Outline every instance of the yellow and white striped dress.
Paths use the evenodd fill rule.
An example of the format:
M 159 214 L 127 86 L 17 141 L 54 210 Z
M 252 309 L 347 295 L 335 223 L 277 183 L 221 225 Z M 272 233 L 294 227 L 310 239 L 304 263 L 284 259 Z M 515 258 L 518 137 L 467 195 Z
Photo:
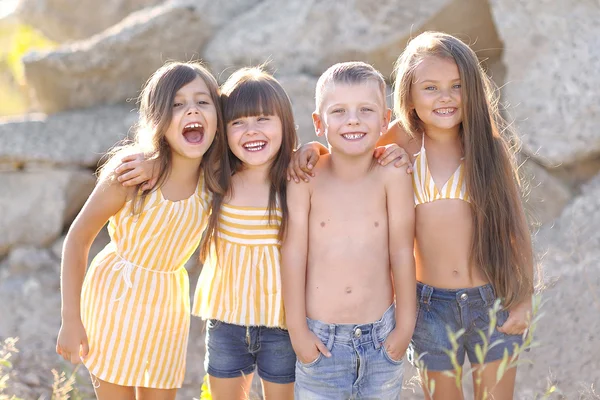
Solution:
M 281 289 L 280 260 L 280 242 L 277 237 L 282 218 L 281 210 L 277 209 L 271 224 L 268 220 L 268 209 L 258 207 L 243 207 L 224 204 L 219 217 L 219 226 L 217 248 L 213 245 L 210 255 L 203 267 L 195 292 L 192 314 L 207 319 L 216 319 L 227 323 L 245 326 L 260 326 L 285 328 L 285 319 Z
M 131 200 L 115 215 L 110 218 L 108 229 L 112 241 L 93 259 L 84 281 L 81 298 L 81 309 L 82 319 L 89 341 L 89 354 L 84 360 L 84 364 L 92 374 L 101 380 L 119 385 L 166 389 L 181 387 L 184 377 L 190 318 L 189 289 L 188 275 L 184 265 L 196 249 L 207 222 L 207 207 L 209 200 L 201 178 L 197 192 L 188 199 L 175 202 L 165 199 L 160 189 L 149 195 L 140 214 L 131 215 Z

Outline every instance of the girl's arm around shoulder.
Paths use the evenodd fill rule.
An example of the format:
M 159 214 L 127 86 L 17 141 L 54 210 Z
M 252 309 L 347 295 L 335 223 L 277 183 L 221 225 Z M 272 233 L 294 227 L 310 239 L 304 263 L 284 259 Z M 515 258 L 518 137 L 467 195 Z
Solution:
M 388 247 L 396 300 L 396 327 L 386 341 L 386 348 L 390 356 L 395 359 L 401 359 L 407 347 L 413 332 L 416 320 L 416 282 L 415 263 L 413 251 L 414 242 L 415 224 L 414 196 L 412 186 L 412 178 L 401 168 L 395 168 L 391 166 L 383 167 L 388 215 Z

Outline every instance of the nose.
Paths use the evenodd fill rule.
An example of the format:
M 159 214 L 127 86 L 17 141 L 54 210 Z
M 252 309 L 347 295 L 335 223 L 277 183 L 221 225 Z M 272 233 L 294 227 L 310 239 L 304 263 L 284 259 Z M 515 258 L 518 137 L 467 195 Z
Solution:
M 355 111 L 348 111 L 348 115 L 347 124 L 350 125 L 358 125 L 360 122 L 358 117 L 358 113 Z
M 250 119 L 246 125 L 246 134 L 251 134 L 249 135 L 256 134 L 260 129 L 258 123 L 258 121 Z
M 440 100 L 443 101 L 449 101 L 451 97 L 450 92 L 450 90 L 440 90 Z
M 200 114 L 199 113 L 199 109 L 196 103 L 191 103 L 187 110 L 186 115 Z

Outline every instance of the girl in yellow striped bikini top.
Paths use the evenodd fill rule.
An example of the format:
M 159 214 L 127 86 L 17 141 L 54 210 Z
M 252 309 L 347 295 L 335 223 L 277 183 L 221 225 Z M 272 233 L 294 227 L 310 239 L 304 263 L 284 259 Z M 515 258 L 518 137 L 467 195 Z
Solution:
M 424 141 L 426 134 L 422 134 L 422 143 L 420 151 L 415 156 L 413 167 L 413 183 L 415 206 L 422 204 L 445 199 L 457 199 L 469 202 L 469 196 L 467 192 L 465 177 L 464 157 L 461 158 L 461 162 L 457 168 L 441 188 L 436 185 L 429 169 Z

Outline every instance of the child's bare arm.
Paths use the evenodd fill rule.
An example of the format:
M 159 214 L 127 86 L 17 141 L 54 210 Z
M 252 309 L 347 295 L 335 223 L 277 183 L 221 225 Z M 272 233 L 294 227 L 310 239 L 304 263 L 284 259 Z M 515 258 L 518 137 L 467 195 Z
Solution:
M 289 184 L 287 192 L 287 198 L 289 214 L 286 236 L 282 246 L 282 286 L 287 325 L 295 352 L 300 361 L 307 363 L 315 360 L 320 352 L 329 357 L 329 352 L 320 340 L 309 330 L 306 320 L 306 274 L 308 254 L 308 240 L 310 201 L 310 190 L 308 185 Z
M 145 154 L 141 153 L 136 154 L 129 154 L 121 158 L 121 164 L 115 169 L 115 173 L 118 177 L 118 181 L 125 187 L 136 186 L 145 182 L 141 189 L 146 190 L 153 188 L 156 183 L 158 171 L 158 161 L 155 159 L 147 158 Z
M 308 176 L 314 176 L 313 169 L 321 155 L 330 153 L 329 152 L 328 148 L 316 141 L 312 141 L 304 144 L 293 153 L 288 169 L 288 181 L 294 180 L 297 184 L 301 179 L 308 183 Z
M 411 177 L 404 171 L 387 167 L 386 198 L 388 213 L 389 245 L 390 262 L 393 276 L 396 301 L 396 328 L 389 335 L 385 344 L 389 355 L 394 359 L 401 359 L 407 348 L 415 326 L 416 318 L 416 287 L 415 264 L 413 251 L 414 245 L 415 218 L 414 199 Z
M 81 291 L 87 265 L 89 250 L 94 239 L 110 217 L 118 212 L 124 206 L 129 189 L 123 188 L 117 181 L 105 179 L 99 182 L 68 231 L 63 248 L 61 271 L 62 323 L 57 342 L 56 351 L 66 360 L 75 364 L 81 362 L 80 355 L 85 356 L 88 351 L 87 337 L 81 321 L 80 307 Z

